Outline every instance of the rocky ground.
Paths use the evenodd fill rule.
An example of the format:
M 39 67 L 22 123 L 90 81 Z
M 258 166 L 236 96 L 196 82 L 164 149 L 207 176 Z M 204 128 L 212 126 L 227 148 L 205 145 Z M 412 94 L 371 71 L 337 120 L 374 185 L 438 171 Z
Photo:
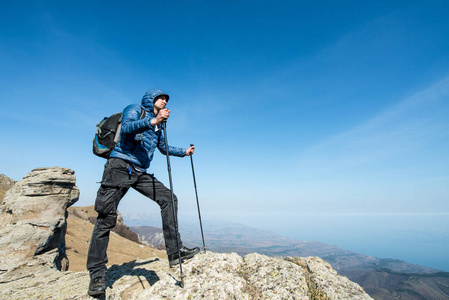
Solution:
M 243 258 L 234 253 L 222 254 L 208 252 L 204 254 L 200 254 L 183 264 L 183 274 L 182 287 L 179 268 L 168 268 L 168 260 L 155 257 L 138 260 L 123 264 L 110 266 L 107 273 L 107 287 L 105 299 L 295 299 L 371 299 L 358 285 L 339 275 L 327 263 L 316 257 L 283 259 L 272 258 L 254 253 Z M 88 272 L 58 271 L 42 264 L 30 264 L 14 271 L 14 276 L 2 277 L 0 299 L 92 299 L 86 293 L 89 280 Z
M 183 274 L 182 281 L 179 268 L 169 268 L 166 258 L 157 250 L 130 241 L 124 242 L 122 237 L 112 234 L 111 241 L 111 248 L 117 255 L 114 259 L 117 263 L 109 266 L 106 278 L 107 290 L 103 299 L 371 299 L 359 285 L 338 274 L 328 263 L 318 257 L 275 258 L 253 253 L 242 257 L 234 253 L 201 253 L 183 264 Z M 67 168 L 37 168 L 8 190 L 0 207 L 0 299 L 90 299 L 86 292 L 89 282 L 88 271 L 73 271 L 77 268 L 84 270 L 85 254 L 92 225 L 80 214 L 69 216 L 69 224 L 75 228 L 67 228 L 67 208 L 77 201 L 79 192 L 75 185 L 75 173 Z M 139 251 L 141 258 L 131 255 L 135 251 Z

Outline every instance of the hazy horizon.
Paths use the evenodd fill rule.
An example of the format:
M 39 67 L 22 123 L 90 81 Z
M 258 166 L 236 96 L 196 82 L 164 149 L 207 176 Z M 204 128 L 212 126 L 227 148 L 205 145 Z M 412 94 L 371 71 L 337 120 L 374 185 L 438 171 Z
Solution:
M 249 220 L 244 222 L 238 217 L 232 220 L 218 219 L 211 216 L 202 214 L 203 229 L 205 233 L 205 242 L 207 247 L 207 231 L 211 228 L 216 229 L 217 226 L 244 226 L 256 229 L 271 231 L 288 238 L 300 241 L 314 241 L 334 245 L 340 248 L 362 254 L 379 258 L 399 259 L 410 263 L 449 272 L 449 215 L 445 214 L 420 215 L 364 214 L 357 215 L 353 214 L 348 215 L 342 214 L 319 214 L 283 215 L 283 218 L 273 218 L 272 214 L 261 220 Z M 150 223 L 141 225 L 161 227 L 161 221 L 157 209 L 145 213 L 137 211 L 122 212 L 124 221 L 129 226 L 133 226 L 134 219 L 129 221 L 128 217 L 144 217 Z M 198 214 L 180 214 L 180 235 L 187 226 L 189 231 L 196 230 L 199 238 L 201 237 Z

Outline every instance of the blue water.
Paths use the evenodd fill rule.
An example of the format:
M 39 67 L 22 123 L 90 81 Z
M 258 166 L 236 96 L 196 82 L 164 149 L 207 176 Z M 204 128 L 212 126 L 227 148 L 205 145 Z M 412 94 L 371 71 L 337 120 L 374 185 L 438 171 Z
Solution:
M 449 272 L 449 215 L 311 215 L 303 214 L 299 215 L 285 214 L 280 218 L 272 216 L 259 225 L 251 224 L 255 227 L 271 230 L 293 239 L 314 241 L 318 241 L 335 245 L 341 248 L 371 256 L 382 258 L 392 258 Z

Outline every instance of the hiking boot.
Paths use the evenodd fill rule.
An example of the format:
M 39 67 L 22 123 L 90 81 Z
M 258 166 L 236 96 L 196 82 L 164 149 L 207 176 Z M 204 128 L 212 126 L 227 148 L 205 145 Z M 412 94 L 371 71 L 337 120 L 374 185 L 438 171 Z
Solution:
M 95 296 L 99 296 L 104 294 L 106 289 L 105 282 L 105 278 L 102 276 L 98 276 L 100 277 L 96 277 L 90 281 L 88 292 L 88 295 L 95 297 Z
M 184 246 L 180 249 L 181 261 L 181 262 L 187 259 L 191 258 L 195 255 L 200 252 L 200 248 L 199 247 L 191 248 L 191 249 Z M 175 265 L 179 264 L 179 259 L 178 252 L 174 253 L 176 254 L 168 255 L 169 262 L 169 266 L 171 267 Z

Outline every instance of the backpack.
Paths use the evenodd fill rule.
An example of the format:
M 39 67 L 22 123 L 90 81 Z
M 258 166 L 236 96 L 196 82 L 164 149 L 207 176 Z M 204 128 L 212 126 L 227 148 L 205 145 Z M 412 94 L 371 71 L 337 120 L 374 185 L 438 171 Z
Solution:
M 96 132 L 95 136 L 93 140 L 93 153 L 99 157 L 108 158 L 110 154 L 113 150 L 120 139 L 121 125 L 122 119 L 123 117 L 121 112 L 113 114 L 109 117 L 104 117 L 104 119 L 99 122 L 96 127 Z M 141 114 L 139 120 L 145 117 L 145 110 L 141 107 Z

